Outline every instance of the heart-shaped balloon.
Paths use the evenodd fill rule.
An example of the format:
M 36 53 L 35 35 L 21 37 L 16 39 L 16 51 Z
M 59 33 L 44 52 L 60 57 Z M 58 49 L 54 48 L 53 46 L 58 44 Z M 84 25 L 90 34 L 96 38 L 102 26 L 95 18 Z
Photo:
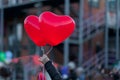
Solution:
M 46 44 L 44 36 L 45 35 L 41 32 L 44 30 L 41 30 L 41 26 L 40 28 L 38 17 L 33 15 L 31 15 L 27 17 L 26 18 L 24 21 L 24 26 L 26 31 L 28 35 L 37 46 L 44 46 Z
M 51 12 L 47 11 L 45 12 L 43 12 L 39 17 L 39 19 L 37 16 L 31 15 L 26 18 L 24 22 L 24 26 L 27 33 L 34 43 L 39 46 L 43 46 L 47 44 L 51 45 L 52 46 L 58 45 L 59 44 L 65 40 L 65 39 L 71 35 L 74 30 L 75 26 L 75 24 L 74 20 L 70 17 L 66 15 L 57 15 Z
M 47 43 L 50 45 L 54 46 L 59 44 L 65 40 L 65 39 L 71 35 L 74 30 L 75 26 L 75 24 L 74 20 L 70 17 L 66 15 L 57 15 L 51 12 L 47 11 L 45 12 L 44 12 L 39 16 L 39 20 L 40 26 L 44 27 L 43 31 L 45 35 Z

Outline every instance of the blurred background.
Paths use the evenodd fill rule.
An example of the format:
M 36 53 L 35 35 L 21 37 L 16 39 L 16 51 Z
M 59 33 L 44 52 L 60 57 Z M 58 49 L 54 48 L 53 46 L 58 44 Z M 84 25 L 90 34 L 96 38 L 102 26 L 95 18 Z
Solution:
M 30 39 L 25 32 L 23 22 L 24 24 L 24 19 L 29 15 L 35 15 L 39 16 L 42 12 L 46 11 L 50 11 L 56 14 L 61 15 L 68 15 L 72 17 L 75 21 L 76 25 L 76 28 L 73 34 L 66 40 L 62 43 L 56 46 L 54 46 L 53 50 L 50 52 L 49 56 L 58 70 L 59 70 L 64 80 L 68 80 L 66 79 L 71 75 L 67 75 L 72 71 L 70 70 L 74 71 L 74 77 L 78 80 L 120 80 L 120 45 L 120 25 L 119 20 L 120 22 L 120 0 L 0 0 L 0 80 L 37 80 L 37 76 L 39 72 L 43 72 L 46 76 L 46 74 L 43 70 L 42 64 L 38 61 L 39 56 L 40 52 L 40 48 L 35 45 Z M 51 80 L 47 74 L 47 80 Z M 48 50 L 49 46 L 45 49 Z M 7 72 L 6 74 L 4 73 Z

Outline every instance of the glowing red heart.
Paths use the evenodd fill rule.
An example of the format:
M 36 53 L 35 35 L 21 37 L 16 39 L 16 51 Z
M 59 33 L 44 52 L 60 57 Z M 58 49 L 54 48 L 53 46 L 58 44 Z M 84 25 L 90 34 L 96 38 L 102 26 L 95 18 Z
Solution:
M 74 30 L 75 26 L 75 22 L 74 21 L 71 17 L 64 15 L 57 15 L 51 12 L 50 12 L 46 11 L 48 12 L 43 12 L 39 17 L 39 21 L 37 16 L 33 16 L 33 15 L 27 17 L 24 22 L 24 26 L 26 31 L 29 36 L 33 41 L 36 45 L 40 46 L 44 46 L 44 45 L 48 44 L 52 46 L 58 45 L 59 44 L 65 40 L 65 39 L 71 35 Z
M 28 35 L 37 46 L 44 46 L 46 44 L 45 41 L 44 34 L 42 33 L 42 29 L 39 25 L 39 21 L 37 16 L 31 15 L 27 17 L 26 18 L 24 21 L 24 26 L 26 31 Z
M 67 37 L 69 37 L 74 30 L 75 26 L 75 24 L 74 20 L 70 17 L 66 15 L 57 15 L 51 12 L 46 11 L 48 12 L 43 12 L 39 17 L 39 19 L 40 25 L 44 27 L 44 31 L 43 31 L 46 37 L 46 40 L 48 44 L 54 46 L 59 44 L 64 41 Z

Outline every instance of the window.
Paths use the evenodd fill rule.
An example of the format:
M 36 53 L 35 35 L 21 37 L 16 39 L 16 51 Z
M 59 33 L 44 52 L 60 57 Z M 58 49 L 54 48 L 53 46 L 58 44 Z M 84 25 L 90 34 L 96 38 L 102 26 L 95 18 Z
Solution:
M 88 0 L 88 2 L 89 6 L 97 8 L 99 7 L 99 4 L 100 0 Z
M 109 0 L 109 4 L 108 2 L 109 6 L 109 10 L 111 11 L 115 11 L 116 9 L 116 1 L 114 0 Z

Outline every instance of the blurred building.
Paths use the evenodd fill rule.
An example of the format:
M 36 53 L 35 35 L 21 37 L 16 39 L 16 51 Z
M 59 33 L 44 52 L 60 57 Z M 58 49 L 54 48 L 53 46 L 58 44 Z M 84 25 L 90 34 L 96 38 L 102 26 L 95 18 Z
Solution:
M 65 41 L 59 45 L 54 47 L 53 51 L 50 55 L 52 59 L 56 62 L 60 64 L 65 65 L 70 61 L 74 61 L 79 65 L 85 67 L 88 71 L 91 67 L 95 68 L 96 64 L 100 64 L 111 68 L 112 64 L 114 64 L 115 61 L 120 59 L 120 46 L 119 48 L 120 43 L 119 39 L 120 35 L 119 30 L 120 30 L 119 21 L 119 14 L 118 16 L 120 6 L 119 5 L 120 1 L 114 0 L 62 0 L 0 0 L 0 50 L 2 51 L 6 50 L 10 50 L 14 53 L 14 57 L 18 57 L 32 54 L 36 54 L 36 46 L 29 38 L 24 30 L 23 24 L 24 22 L 25 17 L 29 15 L 35 15 L 39 16 L 39 14 L 45 11 L 51 11 L 59 15 L 65 15 L 63 14 L 69 15 L 75 20 L 76 24 L 76 28 L 74 32 L 70 37 L 70 38 Z

